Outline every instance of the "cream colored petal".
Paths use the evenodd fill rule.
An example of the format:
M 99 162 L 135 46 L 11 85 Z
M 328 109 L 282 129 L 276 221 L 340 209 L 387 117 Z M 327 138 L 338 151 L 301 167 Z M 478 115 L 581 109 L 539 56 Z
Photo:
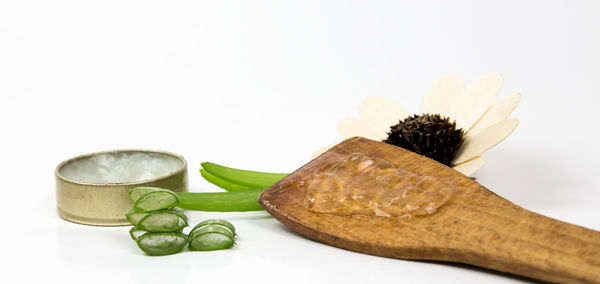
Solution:
M 501 75 L 497 73 L 492 73 L 478 78 L 475 82 L 468 86 L 466 90 L 460 95 L 456 99 L 449 111 L 448 114 L 451 118 L 457 122 L 457 126 L 466 131 L 470 129 L 485 113 L 490 107 L 501 88 L 502 87 L 503 79 Z
M 362 116 L 365 123 L 380 139 L 379 140 L 386 138 L 391 125 L 397 124 L 401 120 L 409 116 L 409 112 L 397 103 L 380 97 L 373 97 L 364 100 L 359 106 L 359 111 Z
M 512 133 L 517 126 L 519 121 L 518 119 L 511 119 L 507 120 L 504 120 L 491 126 L 472 137 L 467 137 L 459 150 L 456 157 L 452 163 L 453 165 L 457 165 L 473 158 L 490 149 L 502 141 Z
M 467 134 L 468 137 L 471 137 L 479 133 L 490 126 L 508 118 L 508 117 L 514 110 L 518 104 L 522 96 L 518 93 L 513 93 L 512 95 L 506 96 L 501 99 L 491 107 L 481 119 L 480 121 L 475 124 Z
M 482 156 L 478 156 L 468 161 L 455 166 L 452 168 L 462 173 L 467 176 L 470 176 L 480 168 L 482 167 L 485 162 L 485 160 Z
M 338 131 L 344 139 L 350 138 L 356 136 L 367 138 L 374 140 L 380 140 L 383 138 L 378 137 L 365 123 L 362 119 L 354 118 L 344 118 L 338 125 Z
M 464 85 L 462 80 L 458 76 L 452 75 L 444 75 L 436 80 L 427 94 L 420 108 L 420 113 L 440 114 L 444 116 L 447 116 L 450 109 L 456 99 L 464 90 Z
M 367 114 L 362 117 L 368 127 L 379 137 L 382 139 L 387 138 L 390 127 L 397 124 L 402 120 L 409 116 L 408 112 L 400 112 L 396 110 L 388 109 L 383 109 L 378 113 L 372 112 Z
M 313 159 L 319 156 L 325 152 L 333 147 L 333 145 L 328 146 L 324 147 L 323 147 L 319 149 L 312 154 L 311 159 Z

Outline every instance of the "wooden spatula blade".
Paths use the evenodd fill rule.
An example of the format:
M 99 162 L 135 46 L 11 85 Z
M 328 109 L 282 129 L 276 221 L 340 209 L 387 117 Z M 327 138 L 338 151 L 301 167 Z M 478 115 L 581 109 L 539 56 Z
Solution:
M 267 211 L 282 223 L 308 238 L 334 246 L 363 253 L 395 258 L 436 260 L 466 263 L 552 282 L 600 283 L 600 233 L 595 231 L 551 219 L 523 209 L 498 196 L 464 175 L 435 161 L 398 147 L 362 138 L 355 137 L 340 143 L 266 190 L 258 200 Z M 337 199 L 343 210 L 336 207 L 317 207 L 310 198 L 314 190 L 326 189 L 327 194 L 340 194 L 335 190 L 352 190 L 369 195 L 357 180 L 370 176 L 377 181 L 395 169 L 402 174 L 432 178 L 421 184 L 421 190 L 427 194 L 415 196 L 435 196 L 435 190 L 451 190 L 449 199 L 430 213 L 423 214 L 412 206 L 409 216 L 389 215 L 390 207 L 386 207 L 380 212 L 370 211 L 360 207 L 364 202 L 345 202 L 343 198 Z M 356 175 L 349 175 L 352 183 L 342 183 L 347 187 L 324 183 L 316 188 L 307 186 L 327 174 L 346 170 L 354 164 L 343 162 L 354 156 L 371 158 L 386 171 L 376 173 L 356 171 Z M 402 183 L 388 182 L 371 183 L 378 203 L 389 193 L 381 184 L 396 188 Z M 361 160 L 355 167 L 372 169 L 371 164 Z M 441 183 L 451 185 L 451 189 L 444 188 Z

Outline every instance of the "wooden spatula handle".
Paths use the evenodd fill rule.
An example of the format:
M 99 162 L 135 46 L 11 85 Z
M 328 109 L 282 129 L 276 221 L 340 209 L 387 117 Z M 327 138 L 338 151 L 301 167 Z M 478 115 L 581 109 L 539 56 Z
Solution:
M 494 219 L 479 211 L 482 220 L 463 221 L 471 224 L 465 226 L 473 242 L 470 249 L 461 248 L 457 250 L 459 261 L 552 282 L 567 283 L 600 283 L 600 232 L 563 222 L 528 211 L 507 202 L 503 211 L 495 209 Z

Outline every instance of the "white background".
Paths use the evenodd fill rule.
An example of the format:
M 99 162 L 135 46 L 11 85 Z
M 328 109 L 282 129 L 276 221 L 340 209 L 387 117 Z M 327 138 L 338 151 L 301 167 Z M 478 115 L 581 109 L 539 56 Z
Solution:
M 487 164 L 475 175 L 481 184 L 523 207 L 568 222 L 600 230 L 600 207 L 598 108 L 600 68 L 600 2 L 592 1 L 127 1 L 0 1 L 0 120 L 2 211 L 2 277 L 20 282 L 33 281 L 72 283 L 204 283 L 219 281 L 227 283 L 359 283 L 398 282 L 511 283 L 525 280 L 470 267 L 389 259 L 353 253 L 314 242 L 293 233 L 263 212 L 222 214 L 190 213 L 192 224 L 209 217 L 227 218 L 237 226 L 240 236 L 234 250 L 205 253 L 187 252 L 165 257 L 149 257 L 142 254 L 128 236 L 128 227 L 96 227 L 73 224 L 59 218 L 55 212 L 54 169 L 59 162 L 76 155 L 107 149 L 130 148 L 165 149 L 182 155 L 188 160 L 191 192 L 217 190 L 201 179 L 197 171 L 201 161 L 209 161 L 246 169 L 289 172 L 305 164 L 316 148 L 341 141 L 335 127 L 341 118 L 358 115 L 357 105 L 369 95 L 390 98 L 415 112 L 433 81 L 442 74 L 458 74 L 468 83 L 489 72 L 501 72 L 506 79 L 501 96 L 518 91 L 524 96 L 513 116 L 522 120 L 514 135 L 486 154 Z

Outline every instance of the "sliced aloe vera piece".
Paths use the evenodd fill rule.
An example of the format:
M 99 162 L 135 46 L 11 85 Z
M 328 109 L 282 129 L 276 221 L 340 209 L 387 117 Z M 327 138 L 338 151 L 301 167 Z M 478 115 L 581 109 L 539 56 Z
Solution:
M 231 223 L 225 220 L 219 219 L 209 219 L 199 223 L 191 230 L 189 234 L 191 235 L 192 234 L 197 230 L 205 226 L 220 226 L 225 228 L 229 230 L 232 234 L 234 236 L 236 235 L 235 228 Z
M 138 212 L 147 212 L 159 210 L 164 209 L 169 209 L 173 207 L 179 203 L 179 198 L 174 192 L 167 190 L 160 190 L 158 191 L 151 191 L 141 196 L 134 204 L 134 210 Z
M 228 229 L 218 225 L 210 225 L 208 226 L 204 226 L 194 231 L 190 236 L 190 242 L 189 249 L 195 251 L 208 251 L 226 249 L 231 248 L 234 244 L 234 236 L 232 232 Z
M 151 232 L 170 232 L 179 231 L 185 227 L 188 226 L 187 221 L 187 217 L 183 214 L 173 210 L 162 210 L 160 211 L 149 212 L 148 214 L 138 221 L 135 228 L 145 230 Z
M 132 209 L 127 213 L 125 215 L 128 220 L 131 224 L 135 226 L 142 218 L 148 214 L 147 212 L 136 212 L 136 211 Z
M 137 243 L 140 249 L 149 255 L 153 256 L 157 256 L 173 254 L 181 251 L 187 244 L 189 240 L 185 234 L 178 232 L 169 232 L 167 233 L 147 233 L 142 235 L 138 238 Z
M 136 188 L 129 190 L 129 197 L 133 204 L 135 204 L 138 199 L 142 196 L 150 192 L 163 190 L 165 189 L 154 187 L 140 187 Z
M 125 215 L 129 222 L 134 226 L 136 225 L 138 221 L 148 214 L 148 212 L 138 212 L 133 209 L 132 209 Z M 171 210 L 179 212 L 179 213 L 184 214 L 185 210 L 181 208 L 176 206 L 176 207 L 171 208 Z
M 138 229 L 134 227 L 129 231 L 130 235 L 131 236 L 133 240 L 137 242 L 140 236 L 144 235 L 144 234 L 148 233 L 148 232 L 144 230 Z

